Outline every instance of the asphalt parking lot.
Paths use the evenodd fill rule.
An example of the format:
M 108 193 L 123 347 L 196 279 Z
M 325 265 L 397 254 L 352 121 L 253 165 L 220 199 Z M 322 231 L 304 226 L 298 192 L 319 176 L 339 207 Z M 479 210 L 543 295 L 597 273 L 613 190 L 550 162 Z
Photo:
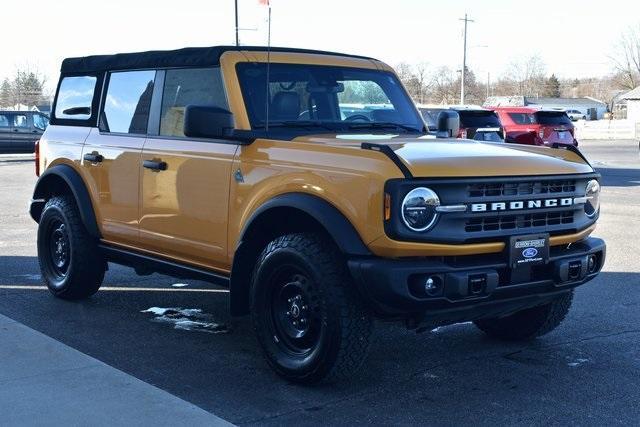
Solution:
M 236 424 L 281 425 L 287 423 L 303 425 L 343 425 L 355 423 L 398 424 L 463 425 L 470 421 L 482 425 L 504 424 L 569 425 L 637 424 L 640 419 L 640 184 L 640 160 L 637 141 L 584 141 L 580 147 L 603 176 L 602 216 L 595 234 L 608 242 L 608 258 L 603 272 L 597 279 L 578 289 L 568 318 L 556 331 L 532 343 L 507 344 L 489 339 L 469 324 L 454 325 L 418 335 L 397 324 L 378 324 L 374 345 L 363 370 L 348 383 L 304 387 L 288 384 L 275 375 L 263 360 L 248 319 L 229 319 L 226 291 L 195 281 L 184 282 L 158 275 L 139 277 L 127 268 L 111 265 L 102 291 L 87 301 L 71 303 L 55 299 L 40 285 L 35 246 L 36 225 L 25 212 L 35 180 L 32 162 L 0 158 L 0 313 L 82 352 Z M 176 322 L 176 317 L 188 318 L 191 322 Z

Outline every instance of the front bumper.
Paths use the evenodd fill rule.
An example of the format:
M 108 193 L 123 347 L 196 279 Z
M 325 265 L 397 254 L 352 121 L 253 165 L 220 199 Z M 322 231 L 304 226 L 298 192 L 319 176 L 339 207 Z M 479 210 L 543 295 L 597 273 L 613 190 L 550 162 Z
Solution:
M 481 255 L 400 259 L 374 258 L 355 258 L 348 261 L 349 268 L 356 285 L 373 310 L 382 317 L 401 318 L 418 317 L 438 323 L 450 323 L 504 315 L 544 303 L 563 293 L 592 279 L 599 273 L 605 261 L 606 246 L 603 240 L 591 237 L 569 245 L 551 247 L 548 264 L 513 270 L 509 267 L 506 253 Z M 432 278 L 435 287 L 428 294 L 425 288 L 427 278 Z M 596 263 L 590 268 L 589 259 Z

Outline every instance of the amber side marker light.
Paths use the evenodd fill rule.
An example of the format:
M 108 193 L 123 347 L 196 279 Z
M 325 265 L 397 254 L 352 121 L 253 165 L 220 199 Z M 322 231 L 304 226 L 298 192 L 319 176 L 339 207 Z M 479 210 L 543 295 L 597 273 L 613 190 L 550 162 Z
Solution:
M 387 221 L 391 219 L 391 198 L 390 194 L 386 193 L 384 195 L 384 220 Z
M 35 157 L 34 155 L 35 163 L 35 172 L 36 176 L 40 176 L 40 151 L 39 147 L 40 143 L 40 140 L 36 140 L 34 150 Z

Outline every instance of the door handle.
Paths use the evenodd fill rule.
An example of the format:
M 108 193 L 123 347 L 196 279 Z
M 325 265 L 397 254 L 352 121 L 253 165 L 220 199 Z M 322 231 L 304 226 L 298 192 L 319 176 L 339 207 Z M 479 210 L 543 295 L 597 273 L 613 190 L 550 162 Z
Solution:
M 167 169 L 167 163 L 163 161 L 155 160 L 144 160 L 143 163 L 143 167 L 153 170 L 158 171 L 163 171 Z
M 13 131 L 13 132 L 17 132 L 15 133 L 19 132 L 19 129 L 14 128 Z
M 88 153 L 83 156 L 83 157 L 85 161 L 88 161 L 92 163 L 99 163 L 103 161 L 103 156 L 97 153 Z

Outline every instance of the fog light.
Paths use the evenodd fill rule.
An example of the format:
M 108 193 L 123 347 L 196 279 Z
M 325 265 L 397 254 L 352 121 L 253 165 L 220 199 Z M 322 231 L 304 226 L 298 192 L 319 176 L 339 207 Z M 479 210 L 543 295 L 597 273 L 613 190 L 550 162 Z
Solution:
M 593 273 L 595 272 L 597 267 L 597 263 L 596 256 L 594 255 L 590 255 L 588 258 L 588 262 L 587 267 L 588 273 Z
M 442 290 L 442 280 L 437 276 L 431 276 L 426 279 L 425 283 L 424 288 L 425 293 L 430 296 L 435 296 L 440 294 Z

